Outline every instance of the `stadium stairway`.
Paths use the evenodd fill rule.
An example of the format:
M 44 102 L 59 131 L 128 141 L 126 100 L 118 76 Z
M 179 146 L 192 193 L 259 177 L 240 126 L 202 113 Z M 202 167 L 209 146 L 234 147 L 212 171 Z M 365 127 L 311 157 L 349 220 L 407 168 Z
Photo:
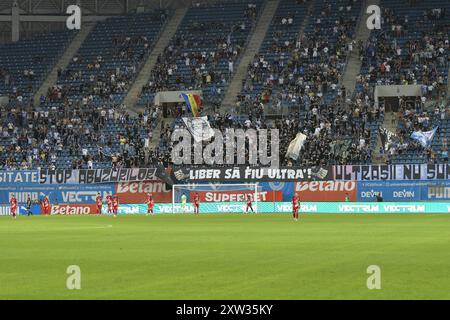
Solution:
M 222 110 L 232 107 L 238 95 L 242 89 L 243 82 L 247 74 L 247 70 L 248 66 L 252 61 L 254 57 L 258 52 L 265 37 L 280 1 L 281 0 L 268 0 L 265 5 L 249 42 L 236 70 L 228 88 L 221 106 Z
M 49 88 L 55 85 L 57 80 L 57 72 L 60 67 L 63 71 L 68 66 L 71 60 L 76 53 L 79 49 L 84 41 L 95 26 L 95 22 L 87 22 L 89 23 L 84 23 L 81 29 L 77 34 L 65 51 L 59 60 L 55 65 L 39 89 L 34 96 L 33 100 L 34 106 L 38 106 L 40 102 L 40 96 L 42 95 L 46 96 L 48 88 Z
M 308 24 L 309 23 L 314 10 L 314 7 L 317 0 L 311 0 L 309 3 L 306 16 L 303 21 L 301 25 L 300 30 L 298 36 L 299 39 L 303 38 L 306 34 L 306 28 Z
M 145 150 L 146 152 L 149 150 L 154 150 L 158 147 L 160 140 L 159 138 L 161 133 L 161 123 L 160 123 L 154 128 L 153 133 L 153 138 L 149 145 L 149 148 Z M 170 122 L 172 122 L 174 120 L 172 119 L 166 119 Z M 146 156 L 146 160 L 148 158 L 147 154 Z
M 356 77 L 360 72 L 362 64 L 358 50 L 357 45 L 353 45 L 353 51 L 349 54 L 347 62 L 345 71 L 342 79 L 342 83 L 348 92 L 347 96 L 351 97 L 355 89 L 356 83 Z M 379 5 L 381 0 L 365 0 L 362 5 L 361 12 L 357 26 L 355 38 L 356 44 L 361 40 L 364 44 L 370 36 L 371 30 L 367 28 L 366 23 L 369 16 L 366 12 L 366 8 L 370 5 Z
M 124 103 L 131 113 L 138 113 L 142 111 L 136 105 L 139 99 L 139 95 L 143 87 L 148 81 L 151 75 L 151 71 L 154 67 L 157 61 L 158 56 L 163 53 L 165 48 L 168 46 L 170 41 L 174 35 L 185 15 L 188 9 L 189 8 L 177 8 L 174 13 L 166 25 L 142 69 L 138 75 L 134 83 L 124 100 Z
M 450 61 L 448 67 L 449 71 L 448 69 L 447 86 L 447 97 L 450 101 Z

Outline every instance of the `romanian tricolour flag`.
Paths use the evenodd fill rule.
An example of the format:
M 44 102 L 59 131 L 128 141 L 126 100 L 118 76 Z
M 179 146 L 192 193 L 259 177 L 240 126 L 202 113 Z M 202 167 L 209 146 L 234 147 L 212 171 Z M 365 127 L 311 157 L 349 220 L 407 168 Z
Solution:
M 197 117 L 199 114 L 201 102 L 200 97 L 199 95 L 192 94 L 188 94 L 182 93 L 182 95 L 188 107 L 191 111 L 194 117 Z

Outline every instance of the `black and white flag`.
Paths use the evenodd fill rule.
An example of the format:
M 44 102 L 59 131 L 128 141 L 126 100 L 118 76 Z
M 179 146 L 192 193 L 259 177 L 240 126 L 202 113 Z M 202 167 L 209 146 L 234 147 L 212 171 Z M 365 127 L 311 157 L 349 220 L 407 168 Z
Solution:
M 385 151 L 389 151 L 389 150 L 393 143 L 397 135 L 391 131 L 385 128 L 380 128 L 380 132 L 381 142 L 383 147 Z

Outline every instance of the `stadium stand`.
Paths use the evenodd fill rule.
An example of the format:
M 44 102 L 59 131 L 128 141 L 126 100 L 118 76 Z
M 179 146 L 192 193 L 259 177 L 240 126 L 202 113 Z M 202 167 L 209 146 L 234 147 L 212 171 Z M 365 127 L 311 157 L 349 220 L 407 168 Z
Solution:
M 445 39 L 448 43 L 449 32 L 448 28 L 449 24 L 446 13 L 450 8 L 448 1 L 435 0 L 424 2 L 414 2 L 414 6 L 405 6 L 405 1 L 383 1 L 381 4 L 384 10 L 382 14 L 383 20 L 382 29 L 373 31 L 370 39 L 366 45 L 366 52 L 363 57 L 363 63 L 362 74 L 370 76 L 370 82 L 380 84 L 422 84 L 428 88 L 423 92 L 429 98 L 436 98 L 443 94 L 446 89 L 448 65 L 448 45 L 445 49 Z M 414 24 L 414 28 L 409 27 Z
M 449 46 L 450 24 L 448 17 L 450 6 L 449 1 L 435 0 L 429 1 L 382 1 L 382 29 L 372 31 L 372 35 L 365 45 L 361 56 L 363 62 L 357 90 L 362 90 L 363 82 L 368 86 L 380 85 L 407 84 L 421 85 L 422 100 L 405 97 L 400 98 L 398 114 L 392 117 L 399 119 L 394 138 L 389 149 L 381 151 L 388 154 L 387 160 L 391 163 L 415 163 L 447 161 L 447 131 L 448 105 L 446 101 L 449 64 Z M 440 127 L 433 140 L 430 148 L 422 146 L 410 138 L 411 133 L 419 130 L 428 131 L 436 127 Z M 390 106 L 386 104 L 385 108 L 389 110 Z
M 143 144 L 153 124 L 150 117 L 142 115 L 140 124 L 130 117 L 121 102 L 157 38 L 167 17 L 167 13 L 158 11 L 152 13 L 110 18 L 97 24 L 65 70 L 59 70 L 57 84 L 48 90 L 47 96 L 41 96 L 39 106 L 28 114 L 20 105 L 6 114 L 3 123 L 1 159 L 4 166 L 13 167 L 88 168 L 93 166 L 95 161 L 96 167 L 106 167 L 120 163 L 127 166 L 138 166 L 138 160 L 143 158 Z
M 75 35 L 77 31 L 61 31 L 37 35 L 31 38 L 14 43 L 0 45 L 0 95 L 8 95 L 10 102 L 10 106 L 27 104 L 33 96 L 59 57 L 63 52 Z
M 153 70 L 149 82 L 143 88 L 140 103 L 146 105 L 152 102 L 155 92 L 167 90 L 182 90 L 201 89 L 203 93 L 203 99 L 206 104 L 219 104 L 222 99 L 230 78 L 239 62 L 240 55 L 245 47 L 260 10 L 262 1 L 244 1 L 228 2 L 209 5 L 197 5 L 189 9 L 171 42 Z
M 450 133 L 450 112 L 447 94 L 450 27 L 447 15 L 450 4 L 443 0 L 417 1 L 394 0 L 382 2 L 382 30 L 373 30 L 366 43 L 356 43 L 355 34 L 362 15 L 362 2 L 357 0 L 332 0 L 322 1 L 280 0 L 258 53 L 248 67 L 236 105 L 227 110 L 208 112 L 211 126 L 219 128 L 278 128 L 281 136 L 280 157 L 284 165 L 364 164 L 374 162 L 376 154 L 388 154 L 384 160 L 392 163 L 448 161 L 447 143 Z M 74 34 L 70 32 L 54 33 L 0 47 L 0 93 L 9 95 L 11 103 L 1 107 L 0 168 L 83 168 L 134 167 L 158 164 L 170 165 L 171 134 L 174 129 L 183 126 L 180 116 L 188 112 L 182 103 L 164 120 L 161 108 L 152 104 L 154 93 L 163 90 L 180 90 L 201 89 L 203 94 L 202 106 L 219 106 L 234 72 L 247 45 L 265 2 L 248 0 L 211 4 L 196 4 L 187 11 L 175 34 L 152 70 L 149 82 L 143 88 L 139 104 L 146 106 L 143 113 L 131 116 L 123 100 L 136 78 L 163 29 L 170 13 L 158 11 L 110 18 L 97 23 L 65 70 L 59 70 L 56 85 L 48 89 L 47 95 L 41 96 L 39 106 L 33 107 L 30 100 Z M 382 98 L 378 106 L 374 101 L 374 87 L 380 84 L 418 84 L 422 86 L 423 99 L 401 98 L 398 111 L 393 112 Z M 349 55 L 359 51 L 362 66 L 356 81 L 355 91 L 349 96 L 342 82 Z M 392 118 L 396 133 L 388 150 L 379 149 L 379 129 L 386 125 Z M 431 148 L 422 147 L 409 137 L 416 130 L 430 130 L 438 126 Z M 307 136 L 298 159 L 285 158 L 287 147 L 299 131 Z M 44 60 L 36 64 L 42 52 L 46 52 Z M 419 26 L 412 31 L 407 26 L 412 23 Z
M 450 108 L 443 102 L 434 104 L 433 107 L 425 109 L 421 100 L 417 99 L 410 101 L 402 101 L 402 105 L 398 115 L 398 124 L 396 134 L 392 139 L 388 152 L 388 157 L 389 163 L 397 164 L 406 163 L 437 163 L 448 162 L 448 140 L 450 137 L 450 125 L 449 121 L 450 115 Z M 436 132 L 430 146 L 425 147 L 415 140 L 410 139 L 411 134 L 415 131 L 422 131 L 426 132 L 434 129 L 437 128 Z
M 124 97 L 126 92 L 140 68 L 145 58 L 149 53 L 160 32 L 166 18 L 165 13 L 154 12 L 156 13 L 112 18 L 98 24 L 88 37 L 66 70 L 62 70 L 55 88 L 49 89 L 48 97 L 51 102 L 68 102 L 82 99 L 84 104 L 88 95 L 91 104 L 120 104 Z
M 253 114 L 261 116 L 264 112 L 264 104 L 271 105 L 280 108 L 282 102 L 288 99 L 286 92 L 290 89 L 283 85 L 286 77 L 286 84 L 289 85 L 288 78 L 290 69 L 289 62 L 299 32 L 306 13 L 307 7 L 305 3 L 293 0 L 285 0 L 280 2 L 268 31 L 257 56 L 254 57 L 253 61 L 248 67 L 247 75 L 241 93 L 238 97 L 238 112 L 246 114 Z
M 308 133 L 309 137 L 299 160 L 303 164 L 338 164 L 351 163 L 360 164 L 369 163 L 372 159 L 372 154 L 376 144 L 378 128 L 383 119 L 384 113 L 382 109 L 376 108 L 372 104 L 370 91 L 366 90 L 349 97 L 342 82 L 348 55 L 354 50 L 356 45 L 354 39 L 359 16 L 361 12 L 361 3 L 357 1 L 329 1 L 325 2 L 317 2 L 314 9 L 314 15 L 306 27 L 304 41 L 308 46 L 307 67 L 303 73 L 311 79 L 308 90 L 312 90 L 316 94 L 305 96 L 304 100 L 309 108 L 300 113 L 301 117 L 310 124 Z
M 378 110 L 369 110 L 369 101 L 364 102 L 359 95 L 347 103 L 344 89 L 340 84 L 348 52 L 353 49 L 353 38 L 361 6 L 359 1 L 338 1 L 314 2 L 307 15 L 308 3 L 287 0 L 281 2 L 259 54 L 249 67 L 248 74 L 237 106 L 239 114 L 252 114 L 258 118 L 274 114 L 291 115 L 286 122 L 275 122 L 275 126 L 280 129 L 283 139 L 280 154 L 284 155 L 288 145 L 298 132 L 303 132 L 307 137 L 302 154 L 296 163 L 308 165 L 346 163 L 365 163 L 371 160 L 371 154 L 376 142 L 378 126 L 382 120 L 383 113 Z M 292 159 L 285 159 L 284 164 L 293 165 Z

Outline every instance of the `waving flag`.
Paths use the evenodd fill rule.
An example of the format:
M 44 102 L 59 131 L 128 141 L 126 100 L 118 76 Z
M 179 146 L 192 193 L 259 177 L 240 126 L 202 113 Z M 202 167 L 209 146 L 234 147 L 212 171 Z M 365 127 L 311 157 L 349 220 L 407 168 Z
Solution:
M 182 117 L 183 121 L 188 129 L 192 135 L 196 143 L 203 141 L 207 141 L 213 137 L 215 133 L 211 127 L 207 117 L 203 116 L 204 117 L 198 117 L 192 118 Z
M 187 93 L 189 94 L 182 93 L 182 96 L 186 103 L 189 109 L 192 113 L 194 117 L 197 117 L 199 113 L 200 110 L 201 100 L 199 95 L 191 94 Z
M 424 147 L 428 146 L 431 142 L 435 134 L 438 127 L 437 127 L 432 130 L 424 132 L 420 131 L 416 131 L 411 134 L 411 138 L 417 141 Z
M 394 141 L 397 137 L 397 135 L 393 132 L 385 128 L 381 128 L 379 129 L 382 145 L 385 151 L 389 151 Z
M 299 156 L 301 150 L 305 142 L 307 137 L 306 135 L 302 133 L 298 133 L 295 138 L 291 141 L 289 145 L 286 153 L 286 157 L 288 157 L 294 160 L 297 160 Z

